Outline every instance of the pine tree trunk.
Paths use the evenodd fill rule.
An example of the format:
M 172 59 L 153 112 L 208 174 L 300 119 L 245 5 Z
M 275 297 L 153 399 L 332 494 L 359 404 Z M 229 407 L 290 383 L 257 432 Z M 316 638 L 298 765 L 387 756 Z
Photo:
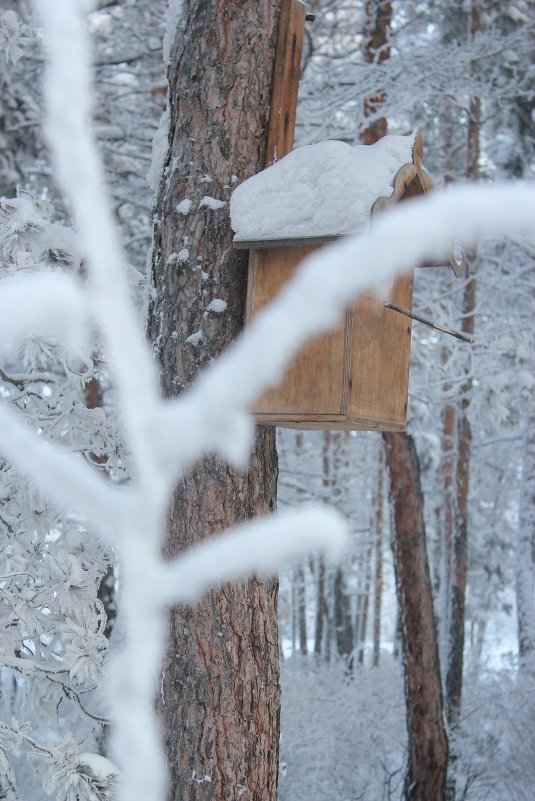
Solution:
M 405 434 L 384 433 L 390 479 L 390 496 L 394 511 L 393 551 L 404 663 L 408 737 L 408 763 L 405 784 L 405 801 L 441 801 L 445 800 L 448 757 L 448 746 L 443 719 L 442 692 L 429 567 L 427 558 L 422 495 L 420 485 L 420 470 L 417 455 L 412 438 Z
M 184 29 L 175 40 L 169 72 L 170 98 L 170 148 L 157 200 L 148 328 L 161 369 L 163 392 L 168 397 L 176 396 L 238 333 L 242 326 L 247 266 L 245 255 L 232 249 L 228 207 L 216 209 L 200 204 L 205 195 L 227 203 L 232 186 L 264 167 L 279 1 L 252 4 L 244 0 L 183 0 Z M 277 794 L 279 690 L 277 622 L 277 582 L 252 578 L 244 583 L 228 585 L 206 595 L 196 607 L 175 609 L 171 614 L 169 647 L 162 676 L 160 707 L 171 777 L 171 798 L 182 801 L 213 801 L 238 797 L 244 801 L 271 801 Z M 208 456 L 178 485 L 169 515 L 169 557 L 235 523 L 274 509 L 277 471 L 274 429 L 259 428 L 250 469 L 244 475 Z M 228 304 L 223 314 L 206 310 L 211 299 L 222 299 Z M 177 205 L 186 199 L 192 201 L 190 213 L 177 213 Z

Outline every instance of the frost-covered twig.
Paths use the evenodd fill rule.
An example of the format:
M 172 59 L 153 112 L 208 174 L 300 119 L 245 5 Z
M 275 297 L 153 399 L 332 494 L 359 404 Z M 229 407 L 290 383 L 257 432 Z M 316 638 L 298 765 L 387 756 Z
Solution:
M 125 261 L 104 183 L 103 170 L 94 139 L 89 127 L 91 116 L 91 66 L 89 36 L 85 26 L 84 12 L 89 12 L 93 4 L 87 0 L 55 0 L 54 4 L 46 0 L 35 0 L 42 16 L 50 53 L 45 86 L 48 108 L 47 131 L 60 183 L 70 200 L 88 266 L 94 313 L 104 336 L 107 353 L 117 384 L 126 431 L 140 481 L 150 484 L 152 496 L 165 494 L 166 484 L 162 478 L 151 429 L 159 402 L 157 392 L 158 384 L 154 367 L 130 302 Z
M 35 333 L 42 335 L 53 334 L 68 342 L 74 338 L 80 339 L 82 329 L 81 324 L 87 319 L 87 302 L 80 286 L 72 277 L 59 272 L 47 271 L 30 275 L 10 276 L 0 281 L 0 337 L 5 342 Z
M 119 523 L 128 518 L 128 510 L 126 493 L 122 493 L 105 481 L 83 461 L 65 449 L 36 435 L 29 427 L 20 414 L 14 413 L 4 401 L 0 406 L 0 422 L 1 450 L 21 471 L 30 476 L 43 493 L 50 498 L 61 508 L 70 511 L 74 510 L 98 526 L 102 536 L 110 540 L 109 529 L 112 520 L 120 531 Z
M 338 512 L 319 506 L 308 506 L 305 510 L 295 511 L 245 524 L 190 549 L 183 557 L 161 567 L 156 577 L 154 589 L 155 597 L 162 603 L 190 603 L 198 599 L 202 593 L 226 580 L 237 579 L 256 571 L 267 574 L 275 573 L 289 560 L 308 553 L 311 549 L 327 551 L 333 559 L 341 556 L 347 544 L 347 523 Z

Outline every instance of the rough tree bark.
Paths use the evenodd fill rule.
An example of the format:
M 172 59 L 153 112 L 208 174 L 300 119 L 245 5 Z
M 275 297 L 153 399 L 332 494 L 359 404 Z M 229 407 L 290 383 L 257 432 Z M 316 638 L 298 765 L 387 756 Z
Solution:
M 148 329 L 161 369 L 163 392 L 168 398 L 177 395 L 237 334 L 242 327 L 247 266 L 245 254 L 232 250 L 228 207 L 202 199 L 207 196 L 226 203 L 236 180 L 242 181 L 264 166 L 279 1 L 250 3 L 246 0 L 184 0 L 182 29 L 174 42 L 169 68 L 170 114 L 169 152 L 157 199 Z M 277 623 L 277 582 L 255 578 L 209 593 L 195 608 L 176 608 L 171 615 L 169 648 L 162 675 L 160 707 L 171 777 L 171 798 L 182 801 L 213 801 L 221 799 L 268 801 L 276 797 L 278 754 L 279 681 Z M 178 485 L 169 514 L 169 557 L 243 519 L 272 510 L 275 504 L 277 463 L 273 428 L 259 428 L 249 472 L 242 474 L 208 456 Z M 223 314 L 207 309 L 212 299 L 222 299 L 227 305 Z
M 390 497 L 394 512 L 393 548 L 397 595 L 399 605 L 404 666 L 408 737 L 408 762 L 405 780 L 405 801 L 441 801 L 445 798 L 448 758 L 448 744 L 443 721 L 442 691 L 429 567 L 427 558 L 422 495 L 420 484 L 420 470 L 415 446 L 410 435 L 386 432 L 383 436 L 385 442 L 390 480 Z

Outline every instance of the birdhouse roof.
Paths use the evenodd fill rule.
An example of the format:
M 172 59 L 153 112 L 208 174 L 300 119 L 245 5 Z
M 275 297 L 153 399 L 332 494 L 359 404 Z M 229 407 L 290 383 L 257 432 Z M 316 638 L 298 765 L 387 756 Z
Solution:
M 418 175 L 422 178 L 422 143 L 420 131 L 416 131 L 407 136 L 393 135 L 385 136 L 375 144 L 351 146 L 346 143 L 332 140 L 297 148 L 280 160 L 238 186 L 232 194 L 230 205 L 231 221 L 235 234 L 234 243 L 242 247 L 268 243 L 279 244 L 295 241 L 312 241 L 331 238 L 363 230 L 368 227 L 374 207 L 381 207 L 401 197 L 409 183 Z M 422 182 L 426 187 L 425 176 Z

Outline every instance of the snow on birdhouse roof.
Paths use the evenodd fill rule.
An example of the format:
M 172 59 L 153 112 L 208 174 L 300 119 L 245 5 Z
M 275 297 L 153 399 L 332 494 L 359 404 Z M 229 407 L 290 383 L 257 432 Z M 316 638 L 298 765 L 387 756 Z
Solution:
M 235 234 L 235 243 L 332 237 L 364 230 L 369 224 L 373 205 L 380 198 L 389 198 L 393 195 L 396 177 L 406 165 L 411 165 L 414 175 L 421 167 L 421 134 L 417 130 L 409 135 L 387 135 L 375 144 L 351 146 L 344 142 L 331 140 L 297 148 L 280 160 L 238 186 L 233 193 L 230 202 L 231 223 Z

